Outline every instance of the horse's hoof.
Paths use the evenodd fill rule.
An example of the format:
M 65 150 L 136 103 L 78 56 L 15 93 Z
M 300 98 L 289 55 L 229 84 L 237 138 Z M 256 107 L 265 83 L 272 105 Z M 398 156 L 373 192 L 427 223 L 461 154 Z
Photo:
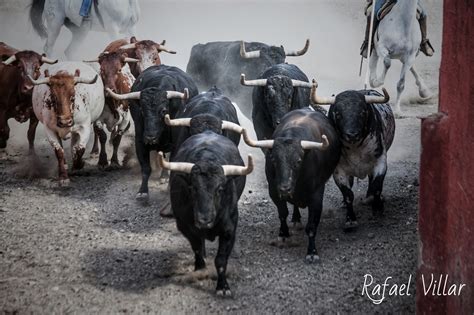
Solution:
M 309 264 L 313 264 L 318 263 L 320 262 L 320 258 L 319 255 L 315 254 L 308 254 L 310 255 L 306 255 L 305 260 L 306 263 Z
M 137 193 L 136 198 L 137 201 L 144 203 L 148 202 L 149 198 L 149 194 L 147 193 L 139 193 L 141 192 Z
M 422 99 L 423 100 L 427 100 L 429 99 L 433 96 L 430 90 L 426 89 L 422 89 L 424 90 L 419 90 L 419 95 Z

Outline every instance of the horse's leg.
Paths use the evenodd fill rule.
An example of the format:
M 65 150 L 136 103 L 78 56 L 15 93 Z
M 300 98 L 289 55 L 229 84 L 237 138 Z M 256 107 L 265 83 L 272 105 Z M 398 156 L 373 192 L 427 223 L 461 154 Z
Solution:
M 376 48 L 374 48 L 372 53 L 369 58 L 370 78 L 370 84 L 373 88 L 374 87 L 377 81 L 377 68 L 379 59 Z
M 48 56 L 52 56 L 53 48 L 58 36 L 59 36 L 60 30 L 64 22 L 64 20 L 54 20 L 50 19 L 52 20 L 48 20 L 48 28 L 47 26 L 48 37 L 45 44 L 44 49 L 45 54 Z
M 74 58 L 78 55 L 77 52 L 89 31 L 89 28 L 86 26 L 79 27 L 71 23 L 66 27 L 68 27 L 72 34 L 72 38 L 70 43 L 66 49 L 65 52 L 67 59 L 71 60 L 75 60 Z
M 375 70 L 372 74 L 372 66 L 371 69 L 371 76 L 370 83 L 372 87 L 379 87 L 383 85 L 387 73 L 391 65 L 391 60 L 388 54 L 388 53 L 389 52 L 384 49 L 381 50 L 380 55 L 381 56 L 377 55 L 376 59 L 377 58 L 376 62 L 378 62 L 378 58 L 382 58 L 384 66 L 380 77 L 377 76 L 376 69 L 377 64 L 375 64 Z M 376 55 L 377 54 L 374 49 L 374 55 Z M 372 63 L 372 58 L 371 61 Z
M 428 98 L 431 97 L 431 92 L 425 84 L 421 77 L 418 74 L 416 70 L 414 64 L 410 69 L 411 72 L 415 78 L 416 82 L 416 86 L 417 85 L 419 89 L 419 93 L 420 97 L 424 98 Z
M 401 107 L 400 109 L 401 96 L 404 90 L 405 86 L 405 82 L 406 72 L 411 68 L 413 64 L 414 58 L 410 58 L 409 60 L 404 63 L 403 63 L 401 71 L 400 78 L 397 84 L 397 97 L 395 105 L 395 109 L 394 114 L 399 117 L 401 116 Z

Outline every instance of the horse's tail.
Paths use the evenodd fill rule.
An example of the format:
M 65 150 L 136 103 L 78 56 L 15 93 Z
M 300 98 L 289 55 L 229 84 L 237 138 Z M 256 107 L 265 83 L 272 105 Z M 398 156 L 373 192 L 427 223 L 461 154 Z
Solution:
M 38 35 L 42 38 L 47 38 L 47 35 L 46 28 L 43 21 L 43 14 L 45 2 L 45 0 L 33 0 L 30 10 L 30 17 L 33 28 Z

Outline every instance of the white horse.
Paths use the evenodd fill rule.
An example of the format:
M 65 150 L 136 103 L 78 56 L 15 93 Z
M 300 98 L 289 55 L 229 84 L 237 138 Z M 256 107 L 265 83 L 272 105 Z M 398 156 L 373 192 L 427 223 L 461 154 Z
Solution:
M 424 99 L 429 98 L 431 93 L 417 72 L 414 65 L 415 59 L 418 54 L 421 41 L 421 33 L 419 24 L 417 20 L 417 9 L 418 1 L 412 0 L 398 0 L 392 9 L 380 22 L 377 32 L 374 37 L 374 48 L 370 60 L 370 85 L 373 87 L 378 87 L 384 84 L 386 74 L 391 65 L 391 59 L 397 59 L 401 61 L 403 65 L 401 71 L 400 78 L 397 85 L 397 97 L 394 111 L 397 116 L 401 116 L 400 103 L 400 99 L 405 86 L 405 76 L 408 68 L 414 76 L 419 90 L 419 95 Z M 380 57 L 382 59 L 384 66 L 381 76 L 377 78 L 377 65 Z
M 33 0 L 30 12 L 30 16 L 33 27 L 38 34 L 43 38 L 47 38 L 44 51 L 48 56 L 52 55 L 53 48 L 62 26 L 65 25 L 72 33 L 72 40 L 65 52 L 67 58 L 72 59 L 90 30 L 107 32 L 112 40 L 118 39 L 122 33 L 128 36 L 135 36 L 135 26 L 138 21 L 140 14 L 140 10 L 138 4 L 138 0 L 98 0 L 91 8 L 89 18 L 85 20 L 79 14 L 82 1 L 78 0 Z M 43 24 L 46 20 L 46 26 Z

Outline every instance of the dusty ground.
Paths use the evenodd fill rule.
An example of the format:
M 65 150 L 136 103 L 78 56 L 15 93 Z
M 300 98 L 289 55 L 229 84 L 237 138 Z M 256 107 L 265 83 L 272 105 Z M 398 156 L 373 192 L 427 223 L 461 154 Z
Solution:
M 292 231 L 293 245 L 282 249 L 269 244 L 276 238 L 279 224 L 276 209 L 268 196 L 261 152 L 241 146 L 241 154 L 253 153 L 257 158 L 257 170 L 250 176 L 239 205 L 240 215 L 236 248 L 229 262 L 229 281 L 235 297 L 226 300 L 214 297 L 215 271 L 213 265 L 216 244 L 208 243 L 208 272 L 201 274 L 192 273 L 193 257 L 189 244 L 176 229 L 174 220 L 160 218 L 158 211 L 166 197 L 166 187 L 156 176 L 150 180 L 151 201 L 147 207 L 136 203 L 134 197 L 140 182 L 139 170 L 134 159 L 124 169 L 102 172 L 96 169 L 97 159 L 88 158 L 85 170 L 73 175 L 69 189 L 58 188 L 55 181 L 56 159 L 40 127 L 36 139 L 39 160 L 33 161 L 26 156 L 26 126 L 10 120 L 13 131 L 7 151 L 0 160 L 0 311 L 4 313 L 225 313 L 330 313 L 415 312 L 413 282 L 408 297 L 388 297 L 381 305 L 374 305 L 361 293 L 364 275 L 369 272 L 379 283 L 390 275 L 396 283 L 407 282 L 410 274 L 415 275 L 417 260 L 418 161 L 420 152 L 418 116 L 425 116 L 437 110 L 437 93 L 441 38 L 441 1 L 426 1 L 430 17 L 430 34 L 437 53 L 435 58 L 419 57 L 418 66 L 436 96 L 427 102 L 418 105 L 413 79 L 409 78 L 402 109 L 409 118 L 397 120 L 395 143 L 389 153 L 389 167 L 384 189 L 386 204 L 385 217 L 372 220 L 370 208 L 357 201 L 355 208 L 359 216 L 360 229 L 353 233 L 343 233 L 344 212 L 341 208 L 342 197 L 331 179 L 328 183 L 325 196 L 323 217 L 319 226 L 317 244 L 322 261 L 317 265 L 305 265 L 306 238 L 303 231 Z M 152 13 L 163 6 L 162 17 L 177 9 L 176 19 L 183 23 L 195 13 L 200 17 L 207 13 L 210 2 L 197 7 L 188 1 L 180 5 L 170 2 L 151 4 L 147 1 L 139 29 L 141 36 L 155 38 L 153 29 L 157 24 L 173 47 L 182 52 L 181 57 L 166 56 L 165 62 L 184 68 L 192 43 L 229 38 L 236 39 L 244 36 L 265 41 L 267 34 L 273 44 L 283 42 L 299 46 L 299 36 L 290 35 L 299 22 L 312 39 L 310 56 L 293 59 L 309 76 L 319 78 L 322 93 L 334 93 L 349 88 L 362 88 L 363 79 L 358 77 L 358 49 L 363 30 L 362 1 L 299 1 L 295 3 L 278 2 L 269 10 L 263 2 L 236 5 L 220 2 L 214 6 L 213 17 L 232 12 L 227 18 L 238 20 L 251 6 L 263 14 L 263 25 L 285 16 L 289 19 L 279 40 L 274 31 L 249 29 L 260 23 L 250 23 L 240 34 L 237 25 L 230 23 L 229 30 L 212 28 L 211 18 L 200 18 L 201 28 L 186 29 L 173 19 L 156 21 Z M 1 40 L 23 47 L 41 48 L 41 41 L 26 27 L 24 34 L 17 31 L 27 24 L 24 12 L 0 7 Z M 394 92 L 399 67 L 394 66 L 386 83 L 389 91 Z M 354 184 L 358 200 L 365 194 L 366 181 Z M 101 34 L 91 34 L 91 38 L 106 43 L 108 38 Z M 122 147 L 130 148 L 133 142 L 129 137 Z M 96 54 L 87 50 L 88 56 Z

